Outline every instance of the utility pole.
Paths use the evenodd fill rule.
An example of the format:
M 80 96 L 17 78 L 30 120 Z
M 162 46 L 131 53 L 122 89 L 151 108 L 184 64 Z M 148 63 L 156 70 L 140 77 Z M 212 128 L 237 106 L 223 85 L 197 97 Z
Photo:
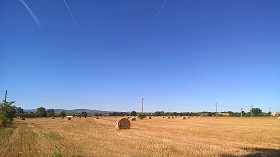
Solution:
M 144 98 L 142 98 L 142 114 L 144 110 Z
M 6 104 L 7 93 L 7 89 L 5 92 L 5 97 L 4 101 Z
M 5 92 L 5 95 L 4 102 L 6 106 L 7 94 L 7 89 Z
M 242 112 L 243 112 L 241 107 L 241 118 L 242 116 Z
M 271 106 L 269 112 L 271 117 L 272 114 L 271 113 Z
M 217 101 L 216 104 L 216 118 L 218 116 L 217 109 Z

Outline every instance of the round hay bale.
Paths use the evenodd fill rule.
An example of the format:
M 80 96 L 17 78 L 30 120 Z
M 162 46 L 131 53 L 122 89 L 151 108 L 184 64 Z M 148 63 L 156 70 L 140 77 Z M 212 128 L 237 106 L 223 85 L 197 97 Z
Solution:
M 151 116 L 146 117 L 149 119 L 151 119 Z
M 64 117 L 61 117 L 61 119 L 64 119 Z
M 127 117 L 128 120 L 130 117 Z
M 132 117 L 131 120 L 132 121 L 136 121 L 136 117 Z
M 127 118 L 123 118 L 119 120 L 116 122 L 116 127 L 119 129 L 130 129 L 131 123 Z
M 169 115 L 168 118 L 169 119 L 170 119 Z
M 55 119 L 55 117 L 52 117 L 52 119 Z
M 23 118 L 22 116 L 21 120 L 25 120 L 24 116 Z
M 182 117 L 182 119 L 186 119 L 186 117 Z
M 174 119 L 174 116 L 172 116 L 172 119 Z
M 96 119 L 99 119 L 99 117 L 96 117 Z
M 165 118 L 163 115 L 162 118 Z
M 189 115 L 187 118 L 190 119 Z
M 68 117 L 68 120 L 71 120 L 71 117 Z

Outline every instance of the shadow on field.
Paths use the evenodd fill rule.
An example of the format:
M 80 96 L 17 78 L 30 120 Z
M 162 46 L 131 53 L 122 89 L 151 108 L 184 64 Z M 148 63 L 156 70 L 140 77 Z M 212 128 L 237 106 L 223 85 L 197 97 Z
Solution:
M 242 156 L 244 157 L 280 157 L 280 149 L 276 149 L 264 148 L 241 148 L 249 152 L 249 154 L 245 155 Z M 221 155 L 221 157 L 237 157 L 234 155 Z

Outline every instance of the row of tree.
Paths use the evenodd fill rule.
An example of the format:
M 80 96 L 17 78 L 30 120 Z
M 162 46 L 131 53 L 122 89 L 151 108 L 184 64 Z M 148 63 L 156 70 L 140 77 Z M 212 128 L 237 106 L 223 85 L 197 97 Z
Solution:
M 15 101 L 9 102 L 5 102 L 4 99 L 0 106 L 0 126 L 6 126 L 10 124 L 13 120 L 13 118 L 17 116 L 20 117 L 28 118 L 45 117 L 64 117 L 67 115 L 66 114 L 78 117 L 87 117 L 88 113 L 84 111 L 78 114 L 76 113 L 67 113 L 63 111 L 59 113 L 55 113 L 54 109 L 46 109 L 42 107 L 37 108 L 36 112 L 24 112 L 24 111 L 21 107 L 17 107 L 13 105 Z M 169 112 L 159 111 L 148 113 L 138 113 L 135 111 L 131 111 L 133 112 L 121 112 L 99 113 L 95 113 L 92 115 L 97 116 L 137 116 L 141 118 L 148 116 L 216 116 L 216 112 Z M 271 116 L 271 114 L 269 111 L 268 113 L 262 112 L 262 110 L 258 108 L 253 108 L 248 112 L 242 112 L 242 116 L 248 117 L 257 116 Z M 226 112 L 222 112 L 228 114 L 218 114 L 218 116 L 222 116 L 225 115 L 233 117 L 240 117 L 241 113 L 239 112 L 234 112 L 230 111 Z
M 22 112 L 24 111 L 20 107 L 16 109 L 17 112 L 17 116 L 22 117 L 30 118 L 41 117 L 65 117 L 66 115 L 65 111 L 63 111 L 59 113 L 55 113 L 54 109 L 48 109 L 48 110 L 43 107 L 39 107 L 35 113 L 33 112 Z M 145 113 L 145 115 L 150 116 L 216 116 L 216 112 L 171 112 L 157 111 L 155 112 Z M 100 113 L 94 113 L 93 116 L 137 116 L 138 113 L 135 111 L 131 111 L 133 112 L 120 112 Z M 243 111 L 241 115 L 247 117 L 256 116 L 271 116 L 270 112 L 268 113 L 262 112 L 262 110 L 258 108 L 252 108 L 251 112 L 247 112 L 247 113 Z M 239 112 L 235 112 L 230 111 L 226 112 L 222 112 L 224 113 L 228 113 L 227 116 L 234 117 L 240 117 L 241 113 Z M 88 113 L 84 111 L 78 114 L 76 113 L 68 113 L 68 115 L 70 115 L 80 117 L 87 117 Z M 219 113 L 218 116 L 225 116 L 225 114 L 223 114 Z

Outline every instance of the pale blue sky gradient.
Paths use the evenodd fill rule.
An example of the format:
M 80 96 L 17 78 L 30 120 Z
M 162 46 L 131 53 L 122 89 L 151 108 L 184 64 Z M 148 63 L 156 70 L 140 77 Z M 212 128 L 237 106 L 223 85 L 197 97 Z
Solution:
M 82 108 L 116 111 L 141 111 L 141 98 L 145 97 L 145 111 L 169 110 L 178 112 L 185 111 L 215 111 L 215 102 L 218 102 L 218 111 L 240 111 L 240 107 L 249 112 L 249 106 L 258 107 L 268 112 L 271 106 L 272 111 L 280 111 L 280 0 L 167 0 L 160 13 L 156 16 L 164 0 L 82 0 L 66 0 L 77 24 L 75 24 L 63 0 L 24 0 L 40 21 L 39 27 L 21 2 L 17 0 L 1 0 L 0 5 L 0 94 L 4 96 L 4 90 L 9 90 L 8 100 L 15 100 L 17 105 L 27 109 L 43 106 L 47 108 L 63 108 L 67 109 Z

